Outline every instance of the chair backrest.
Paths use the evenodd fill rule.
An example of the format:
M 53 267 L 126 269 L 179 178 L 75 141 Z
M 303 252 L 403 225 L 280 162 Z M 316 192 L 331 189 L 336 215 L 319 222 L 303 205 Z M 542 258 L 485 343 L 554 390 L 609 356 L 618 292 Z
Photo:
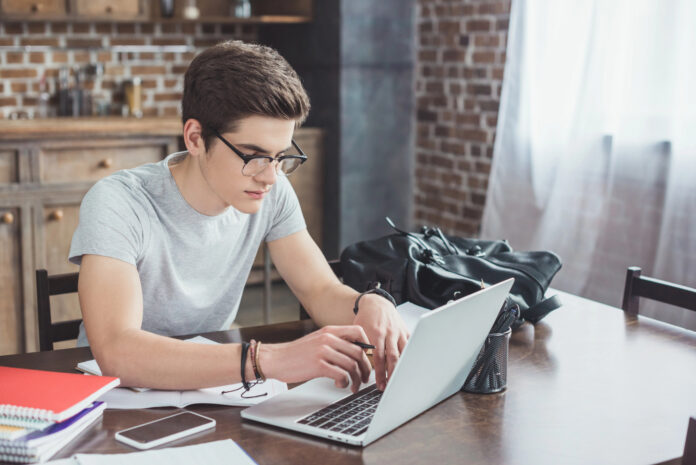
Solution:
M 43 269 L 36 269 L 37 303 L 40 351 L 47 351 L 53 350 L 53 343 L 56 342 L 75 339 L 78 337 L 81 319 L 53 323 L 51 313 L 50 296 L 78 292 L 78 282 L 79 272 L 49 276 L 47 270 Z
M 639 297 L 649 298 L 650 299 L 696 311 L 696 289 L 648 277 L 641 276 L 641 268 L 637 267 L 628 267 L 622 306 L 623 310 L 630 313 L 637 314 L 639 309 Z
M 682 465 L 696 465 L 696 415 L 689 418 L 689 423 L 687 429 L 687 435 L 685 443 L 684 453 L 682 459 Z
M 340 264 L 340 260 L 336 259 L 337 260 L 332 260 L 328 261 L 329 265 L 336 276 L 340 279 L 343 277 Z M 301 320 L 309 319 L 311 318 L 302 305 L 300 305 L 299 314 Z

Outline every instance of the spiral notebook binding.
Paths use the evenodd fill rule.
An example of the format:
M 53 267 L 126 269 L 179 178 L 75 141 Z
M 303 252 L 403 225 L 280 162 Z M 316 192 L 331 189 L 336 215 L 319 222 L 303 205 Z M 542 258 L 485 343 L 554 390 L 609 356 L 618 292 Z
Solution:
M 0 453 L 0 461 L 8 462 L 21 463 L 29 463 L 37 461 L 34 457 L 30 457 L 23 455 L 13 455 Z
M 0 455 L 10 455 L 30 457 L 36 457 L 36 447 L 28 447 L 25 445 L 0 445 Z
M 42 429 L 50 425 L 56 423 L 48 420 L 28 419 L 13 417 L 8 417 L 0 416 L 0 424 L 11 426 L 15 426 L 20 427 L 31 429 Z
M 5 417 L 22 419 L 39 420 L 52 421 L 54 417 L 54 412 L 47 410 L 35 408 L 17 406 L 5 404 L 0 405 L 0 418 Z

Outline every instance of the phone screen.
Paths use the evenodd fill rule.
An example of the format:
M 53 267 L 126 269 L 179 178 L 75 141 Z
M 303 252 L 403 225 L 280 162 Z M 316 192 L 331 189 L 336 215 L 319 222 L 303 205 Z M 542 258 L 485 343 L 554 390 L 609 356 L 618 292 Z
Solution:
M 120 432 L 119 434 L 124 437 L 140 443 L 146 443 L 184 431 L 192 429 L 211 422 L 212 420 L 190 412 L 183 412 L 178 414 Z

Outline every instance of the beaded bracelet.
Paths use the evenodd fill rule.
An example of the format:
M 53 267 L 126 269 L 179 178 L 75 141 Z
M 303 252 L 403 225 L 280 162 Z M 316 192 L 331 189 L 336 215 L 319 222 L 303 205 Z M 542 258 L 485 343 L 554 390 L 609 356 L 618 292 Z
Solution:
M 255 360 L 254 369 L 255 367 L 256 376 L 260 378 L 263 381 L 267 380 L 261 368 L 260 361 L 260 351 L 261 343 L 259 340 L 256 344 L 255 353 L 255 357 L 254 362 Z

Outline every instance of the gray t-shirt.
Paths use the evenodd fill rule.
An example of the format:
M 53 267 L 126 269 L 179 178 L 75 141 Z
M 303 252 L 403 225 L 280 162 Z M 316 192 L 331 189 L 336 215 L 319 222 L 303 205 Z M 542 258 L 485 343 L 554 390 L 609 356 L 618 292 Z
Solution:
M 115 258 L 137 266 L 143 297 L 143 330 L 167 336 L 227 329 L 235 318 L 243 290 L 261 241 L 273 241 L 302 230 L 306 227 L 296 195 L 287 178 L 280 176 L 263 201 L 260 210 L 254 214 L 243 214 L 231 206 L 218 216 L 206 216 L 193 209 L 182 196 L 169 170 L 169 162 L 176 157 L 183 157 L 187 152 L 173 153 L 162 161 L 115 173 L 97 182 L 84 197 L 80 210 L 79 224 L 72 238 L 69 260 L 79 265 L 83 254 L 93 254 Z M 81 326 L 77 346 L 88 345 L 83 324 Z

